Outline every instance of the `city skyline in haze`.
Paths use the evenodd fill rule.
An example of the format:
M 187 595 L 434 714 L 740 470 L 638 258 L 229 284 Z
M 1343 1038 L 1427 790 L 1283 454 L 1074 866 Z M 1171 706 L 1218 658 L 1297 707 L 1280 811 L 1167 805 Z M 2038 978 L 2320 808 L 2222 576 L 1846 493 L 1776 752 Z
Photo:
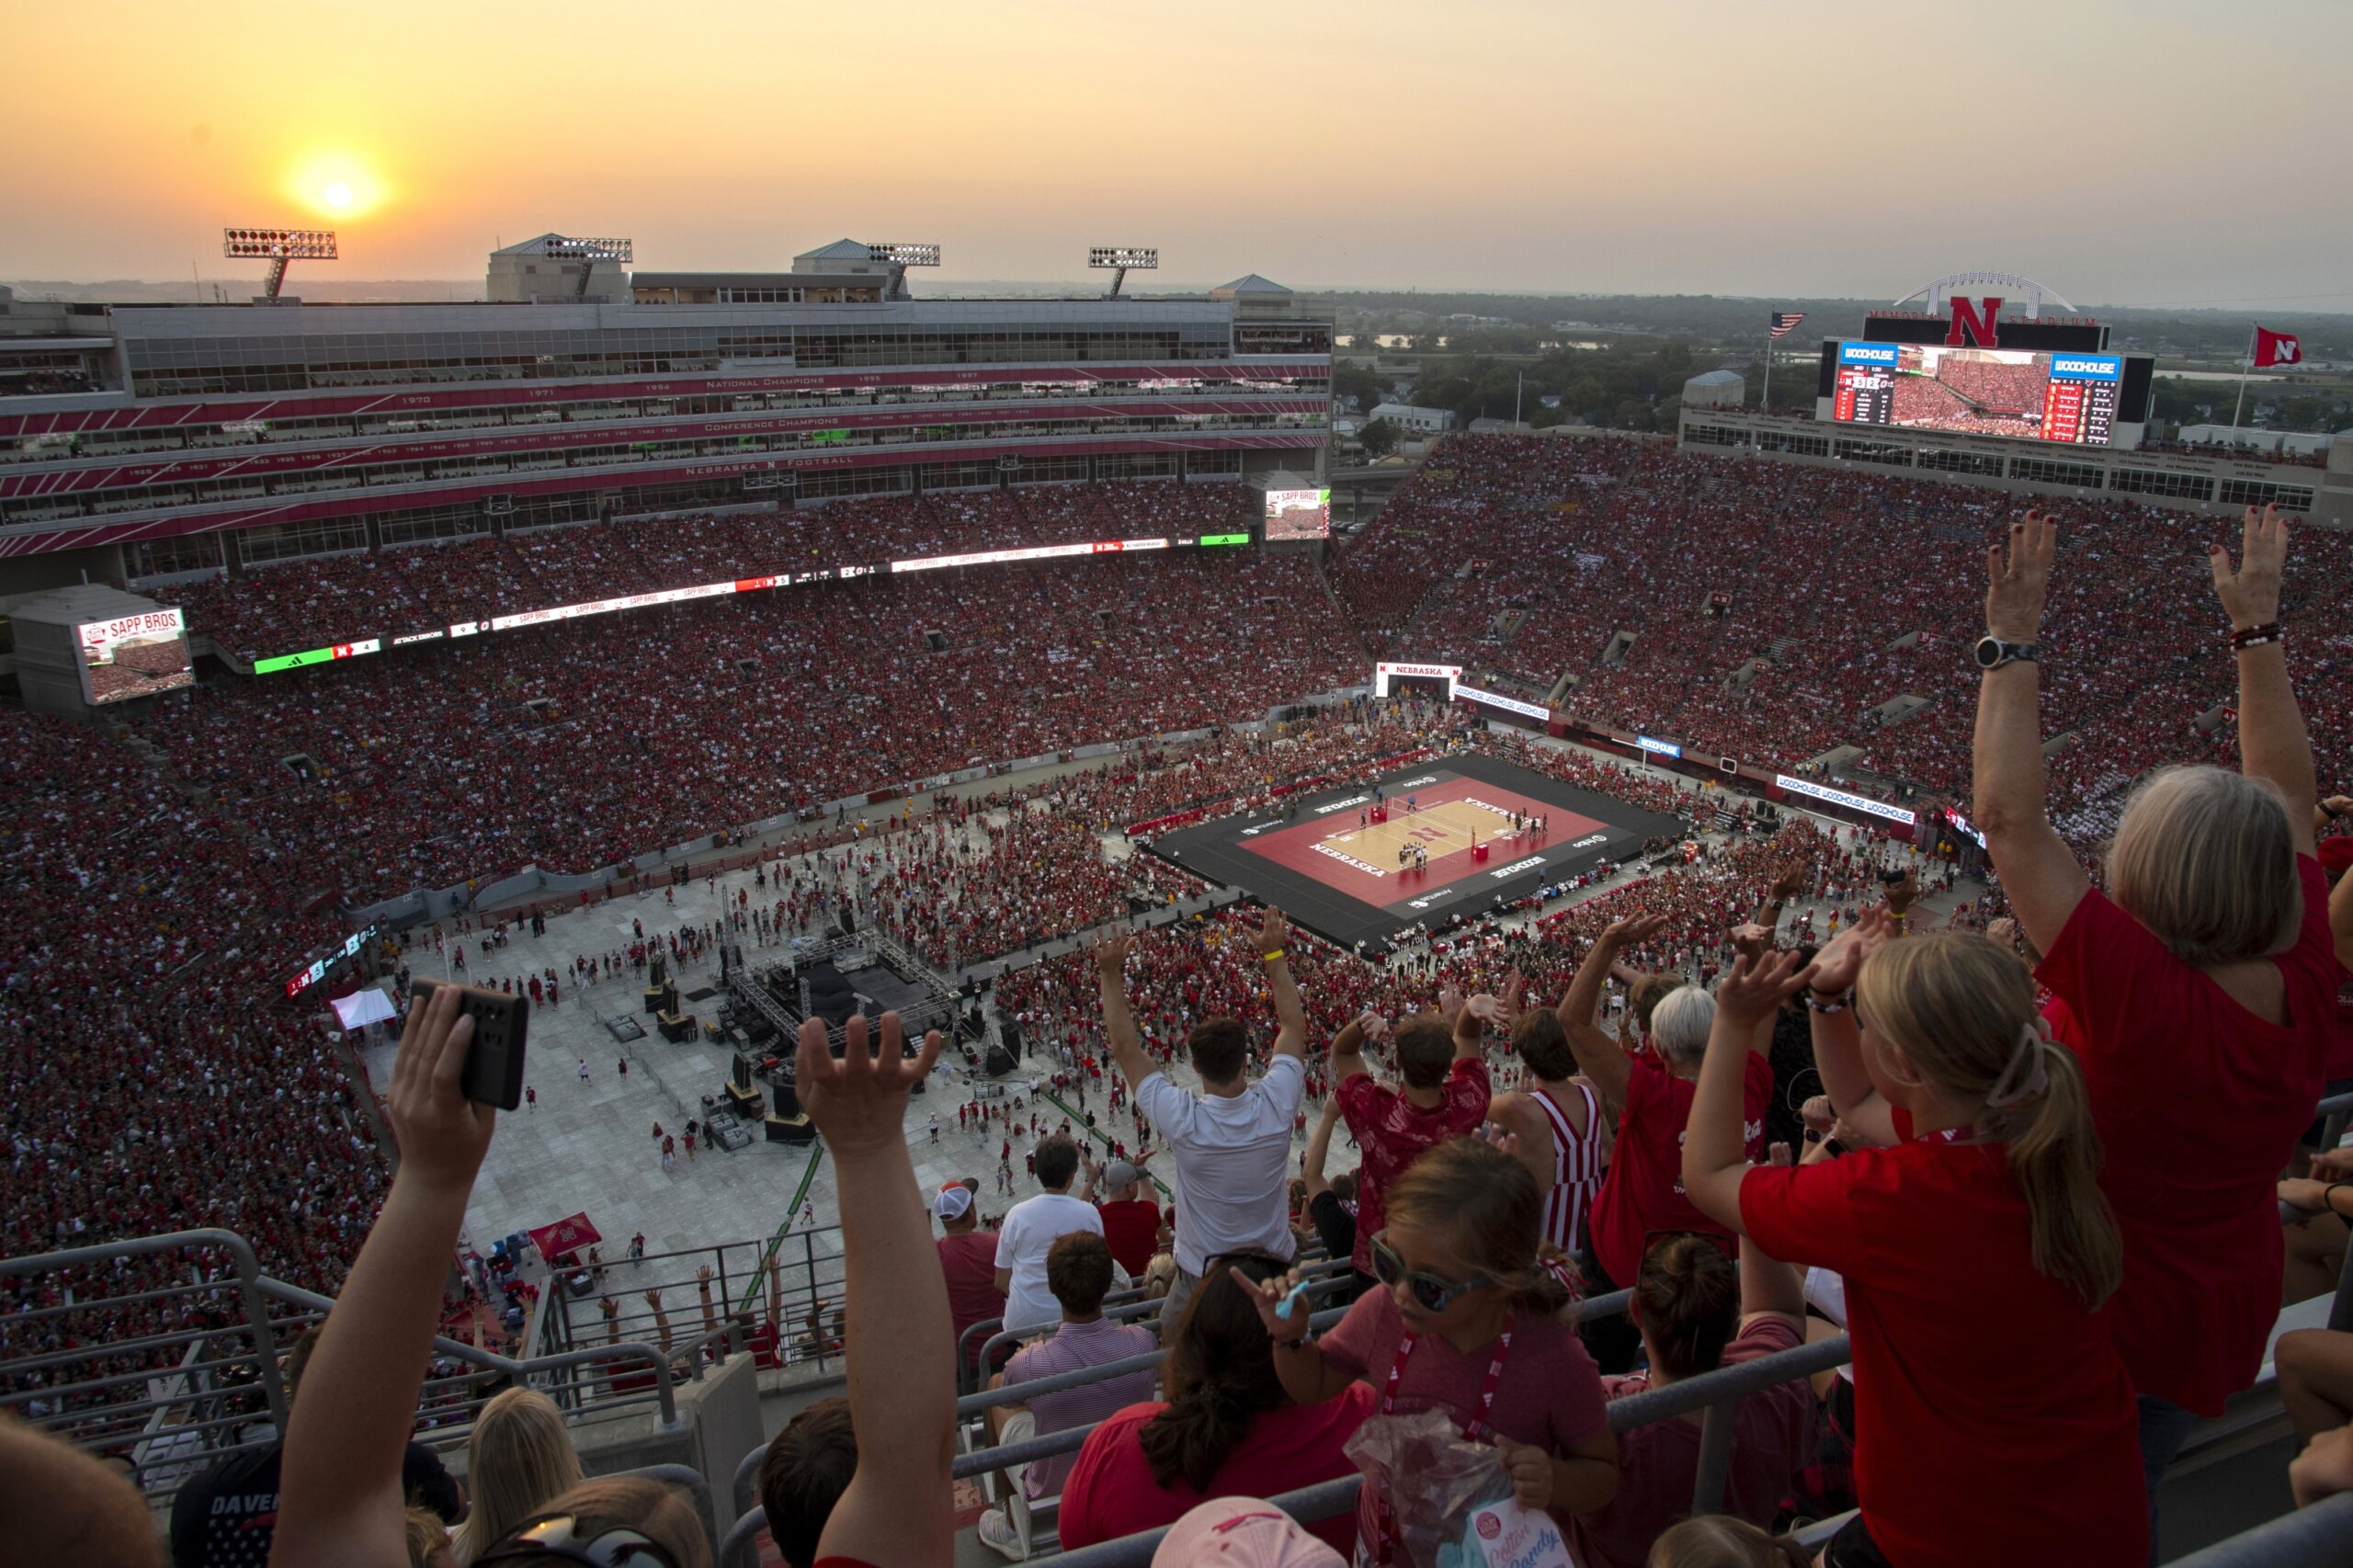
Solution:
M 1152 17 L 1063 0 L 817 9 L 695 0 L 655 13 L 589 2 L 547 17 L 422 3 L 322 11 L 266 0 L 199 10 L 148 0 L 103 0 L 18 19 L 19 88 L 0 103 L 0 133 L 28 153 L 0 171 L 0 278 L 72 279 L 203 278 L 242 299 L 260 267 L 220 257 L 223 225 L 332 226 L 342 259 L 298 266 L 289 291 L 332 298 L 334 278 L 478 279 L 489 250 L 546 231 L 631 236 L 639 267 L 661 270 L 782 270 L 795 253 L 840 238 L 941 243 L 947 265 L 920 278 L 926 293 L 985 279 L 1078 279 L 1090 244 L 1156 244 L 1171 282 L 1260 273 L 1299 288 L 1891 298 L 1949 271 L 1987 267 L 2032 276 L 2077 304 L 2353 311 L 2346 141 L 2320 62 L 2353 53 L 2353 6 L 2300 0 L 2235 9 L 2174 0 L 1921 6 L 1801 0 L 1768 8 L 1705 0 L 1637 7 L 1481 0 L 1438 14 L 1399 4 L 1245 6 L 1217 0 Z

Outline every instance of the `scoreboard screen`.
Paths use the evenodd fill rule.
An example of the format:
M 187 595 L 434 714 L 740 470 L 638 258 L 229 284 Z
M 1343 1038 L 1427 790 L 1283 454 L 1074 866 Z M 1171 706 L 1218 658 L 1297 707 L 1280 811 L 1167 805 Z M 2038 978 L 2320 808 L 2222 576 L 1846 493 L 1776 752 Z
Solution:
M 1326 488 L 1269 489 L 1265 494 L 1265 538 L 1270 540 L 1328 538 L 1330 533 L 1330 490 Z
M 1937 345 L 1844 342 L 1837 345 L 1834 381 L 1834 418 L 1841 422 L 1948 431 L 2072 444 L 2108 445 L 2119 414 L 2125 364 L 2123 356 L 2082 352 L 1985 349 Z

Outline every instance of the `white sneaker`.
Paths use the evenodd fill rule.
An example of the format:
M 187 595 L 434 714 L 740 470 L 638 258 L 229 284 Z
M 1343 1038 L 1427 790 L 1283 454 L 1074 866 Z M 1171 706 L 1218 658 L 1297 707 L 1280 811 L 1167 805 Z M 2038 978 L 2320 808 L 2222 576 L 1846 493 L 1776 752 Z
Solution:
M 977 1522 L 977 1534 L 983 1542 L 1011 1561 L 1023 1562 L 1029 1554 L 1029 1547 L 1019 1530 L 1008 1517 L 1008 1510 L 1000 1508 L 988 1510 L 981 1515 Z

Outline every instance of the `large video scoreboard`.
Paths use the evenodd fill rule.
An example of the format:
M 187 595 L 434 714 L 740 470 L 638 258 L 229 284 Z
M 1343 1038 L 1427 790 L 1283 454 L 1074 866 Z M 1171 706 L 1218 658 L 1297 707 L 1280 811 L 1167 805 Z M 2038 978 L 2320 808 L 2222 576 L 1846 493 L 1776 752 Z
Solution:
M 1885 425 L 1891 422 L 1899 348 L 1892 344 L 1841 342 L 1837 347 L 1834 417 L 1839 422 Z
M 1826 345 L 1833 419 L 1841 423 L 1949 431 L 2071 444 L 2109 445 L 2120 417 L 2127 376 L 2126 357 L 2104 353 L 1968 347 L 1911 343 L 1839 341 Z

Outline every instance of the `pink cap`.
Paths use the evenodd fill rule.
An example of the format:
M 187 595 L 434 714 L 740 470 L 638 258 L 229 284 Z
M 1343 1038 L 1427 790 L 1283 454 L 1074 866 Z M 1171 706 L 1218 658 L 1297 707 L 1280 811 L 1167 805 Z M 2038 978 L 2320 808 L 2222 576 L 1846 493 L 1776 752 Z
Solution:
M 1152 1568 L 1347 1568 L 1342 1556 L 1270 1504 L 1253 1498 L 1231 1497 L 1211 1500 L 1192 1509 L 1172 1527 L 1152 1558 Z

